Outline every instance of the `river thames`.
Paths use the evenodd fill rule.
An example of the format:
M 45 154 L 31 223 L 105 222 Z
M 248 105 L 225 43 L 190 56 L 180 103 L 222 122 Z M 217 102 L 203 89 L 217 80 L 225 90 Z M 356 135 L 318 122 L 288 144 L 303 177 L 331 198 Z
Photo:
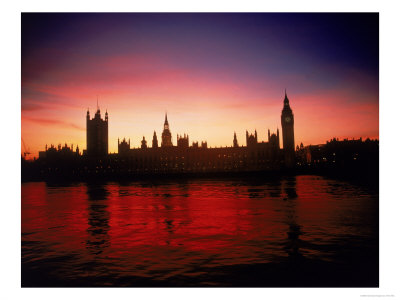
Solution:
M 160 286 L 233 287 L 375 287 L 379 285 L 379 202 L 378 189 L 312 174 L 271 178 L 201 179 L 150 181 L 52 184 L 44 182 L 22 182 L 22 223 L 21 242 L 22 286 L 74 286 L 155 287 Z

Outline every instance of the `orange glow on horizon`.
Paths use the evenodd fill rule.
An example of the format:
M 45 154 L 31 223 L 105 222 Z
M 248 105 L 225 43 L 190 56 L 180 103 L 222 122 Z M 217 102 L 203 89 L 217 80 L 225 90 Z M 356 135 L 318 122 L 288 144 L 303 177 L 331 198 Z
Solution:
M 201 101 L 193 103 L 169 101 L 165 108 L 157 109 L 163 103 L 147 101 L 138 107 L 132 103 L 132 109 L 128 109 L 128 104 L 124 97 L 117 98 L 113 101 L 103 96 L 99 102 L 103 119 L 106 106 L 109 114 L 109 153 L 117 153 L 117 140 L 124 137 L 131 140 L 131 147 L 140 148 L 140 141 L 144 135 L 150 145 L 154 129 L 160 141 L 164 118 L 164 112 L 167 111 L 174 145 L 176 145 L 176 135 L 185 133 L 189 135 L 190 146 L 193 141 L 207 141 L 209 147 L 219 147 L 232 146 L 233 132 L 237 133 L 239 145 L 245 145 L 245 132 L 257 130 L 260 141 L 267 141 L 267 131 L 276 132 L 278 127 L 281 135 L 280 117 L 283 99 L 272 100 L 265 98 L 257 108 L 246 105 L 246 101 L 229 104 L 229 96 L 225 98 L 226 102 L 218 101 L 210 95 L 207 101 Z M 288 95 L 295 118 L 295 141 L 296 145 L 322 144 L 334 137 L 341 139 L 364 138 L 379 139 L 378 103 L 372 103 L 361 105 L 357 104 L 344 106 L 338 105 L 340 98 L 335 95 L 331 97 L 319 95 L 301 95 L 297 97 Z M 86 148 L 86 125 L 85 116 L 87 107 L 79 107 L 77 103 L 71 102 L 68 109 L 59 105 L 55 105 L 39 116 L 33 117 L 35 110 L 29 114 L 25 112 L 22 116 L 22 136 L 31 154 L 28 158 L 37 157 L 39 151 L 43 151 L 46 145 L 73 144 L 74 148 L 78 145 L 81 151 Z M 90 112 L 92 118 L 96 108 L 92 105 Z M 318 103 L 319 97 L 324 97 L 324 102 Z M 21 144 L 21 153 L 25 151 Z

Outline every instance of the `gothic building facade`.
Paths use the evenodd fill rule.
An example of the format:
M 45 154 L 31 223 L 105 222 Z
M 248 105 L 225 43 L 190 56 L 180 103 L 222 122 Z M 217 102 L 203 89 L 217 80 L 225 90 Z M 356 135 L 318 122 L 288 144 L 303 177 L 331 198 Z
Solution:
M 289 104 L 289 100 L 285 91 L 284 104 L 281 117 L 283 149 L 280 148 L 280 136 L 279 129 L 272 133 L 268 128 L 268 141 L 259 141 L 257 131 L 253 133 L 246 132 L 246 146 L 239 146 L 235 131 L 233 138 L 233 145 L 229 147 L 223 147 L 209 148 L 206 141 L 199 142 L 194 142 L 190 146 L 188 134 L 177 135 L 177 143 L 175 147 L 172 142 L 172 137 L 166 113 L 161 140 L 161 147 L 158 147 L 158 140 L 155 130 L 153 135 L 152 148 L 148 147 L 144 136 L 141 142 L 141 147 L 131 149 L 129 144 L 126 140 L 118 141 L 118 154 L 116 158 L 118 169 L 128 173 L 141 173 L 198 172 L 251 171 L 275 169 L 279 169 L 284 165 L 291 168 L 294 164 L 294 128 L 293 113 Z
M 108 115 L 107 110 L 103 121 L 99 107 L 91 120 L 89 109 L 86 116 L 87 131 L 87 147 L 80 156 L 79 147 L 73 152 L 73 146 L 56 147 L 52 146 L 39 153 L 40 163 L 47 167 L 43 168 L 44 173 L 49 174 L 64 164 L 66 169 L 73 169 L 74 174 L 106 174 L 127 175 L 185 173 L 230 172 L 279 170 L 283 167 L 292 168 L 295 162 L 294 116 L 285 90 L 281 118 L 281 136 L 278 127 L 274 133 L 269 130 L 265 133 L 268 137 L 266 141 L 260 141 L 260 136 L 255 129 L 254 133 L 246 131 L 246 145 L 239 145 L 236 132 L 233 133 L 232 146 L 208 148 L 207 141 L 191 142 L 187 134 L 177 134 L 176 146 L 172 141 L 172 137 L 166 113 L 161 138 L 161 145 L 159 146 L 156 130 L 153 134 L 152 142 L 148 143 L 143 135 L 139 148 L 131 148 L 130 139 L 118 139 L 118 154 L 108 154 Z M 281 138 L 283 147 L 281 148 Z M 71 162 L 75 163 L 74 167 Z

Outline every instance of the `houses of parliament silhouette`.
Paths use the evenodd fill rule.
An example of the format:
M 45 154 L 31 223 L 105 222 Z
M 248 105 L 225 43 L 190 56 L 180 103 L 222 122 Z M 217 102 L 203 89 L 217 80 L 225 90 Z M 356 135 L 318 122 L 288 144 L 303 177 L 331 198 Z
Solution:
M 87 149 L 80 155 L 78 146 L 76 151 L 66 145 L 57 149 L 52 145 L 44 151 L 39 152 L 39 157 L 49 165 L 49 171 L 56 161 L 68 161 L 72 163 L 65 164 L 65 168 L 73 168 L 72 173 L 77 174 L 83 173 L 150 174 L 188 173 L 231 172 L 277 170 L 283 167 L 290 168 L 295 165 L 294 116 L 285 90 L 284 104 L 281 115 L 283 149 L 280 148 L 280 134 L 279 129 L 272 133 L 268 128 L 268 138 L 266 142 L 258 140 L 257 131 L 253 133 L 246 132 L 246 146 L 239 146 L 235 131 L 232 146 L 224 147 L 209 148 L 206 141 L 189 143 L 189 135 L 177 135 L 177 144 L 173 145 L 167 114 L 165 114 L 164 124 L 160 144 L 155 130 L 152 139 L 151 148 L 143 136 L 140 148 L 130 148 L 130 139 L 118 139 L 118 154 L 108 154 L 108 111 L 102 119 L 99 107 L 91 120 L 89 108 L 86 115 L 86 135 Z

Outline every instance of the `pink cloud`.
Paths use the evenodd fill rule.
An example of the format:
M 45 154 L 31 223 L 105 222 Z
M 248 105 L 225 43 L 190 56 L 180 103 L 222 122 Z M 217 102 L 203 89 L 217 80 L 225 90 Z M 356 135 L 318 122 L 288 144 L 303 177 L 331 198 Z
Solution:
M 86 129 L 73 123 L 61 121 L 61 120 L 50 119 L 42 118 L 38 118 L 26 117 L 26 116 L 22 118 L 22 122 L 24 123 L 24 121 L 32 122 L 40 125 L 47 126 L 51 126 L 68 127 L 77 130 L 81 131 L 85 131 Z

